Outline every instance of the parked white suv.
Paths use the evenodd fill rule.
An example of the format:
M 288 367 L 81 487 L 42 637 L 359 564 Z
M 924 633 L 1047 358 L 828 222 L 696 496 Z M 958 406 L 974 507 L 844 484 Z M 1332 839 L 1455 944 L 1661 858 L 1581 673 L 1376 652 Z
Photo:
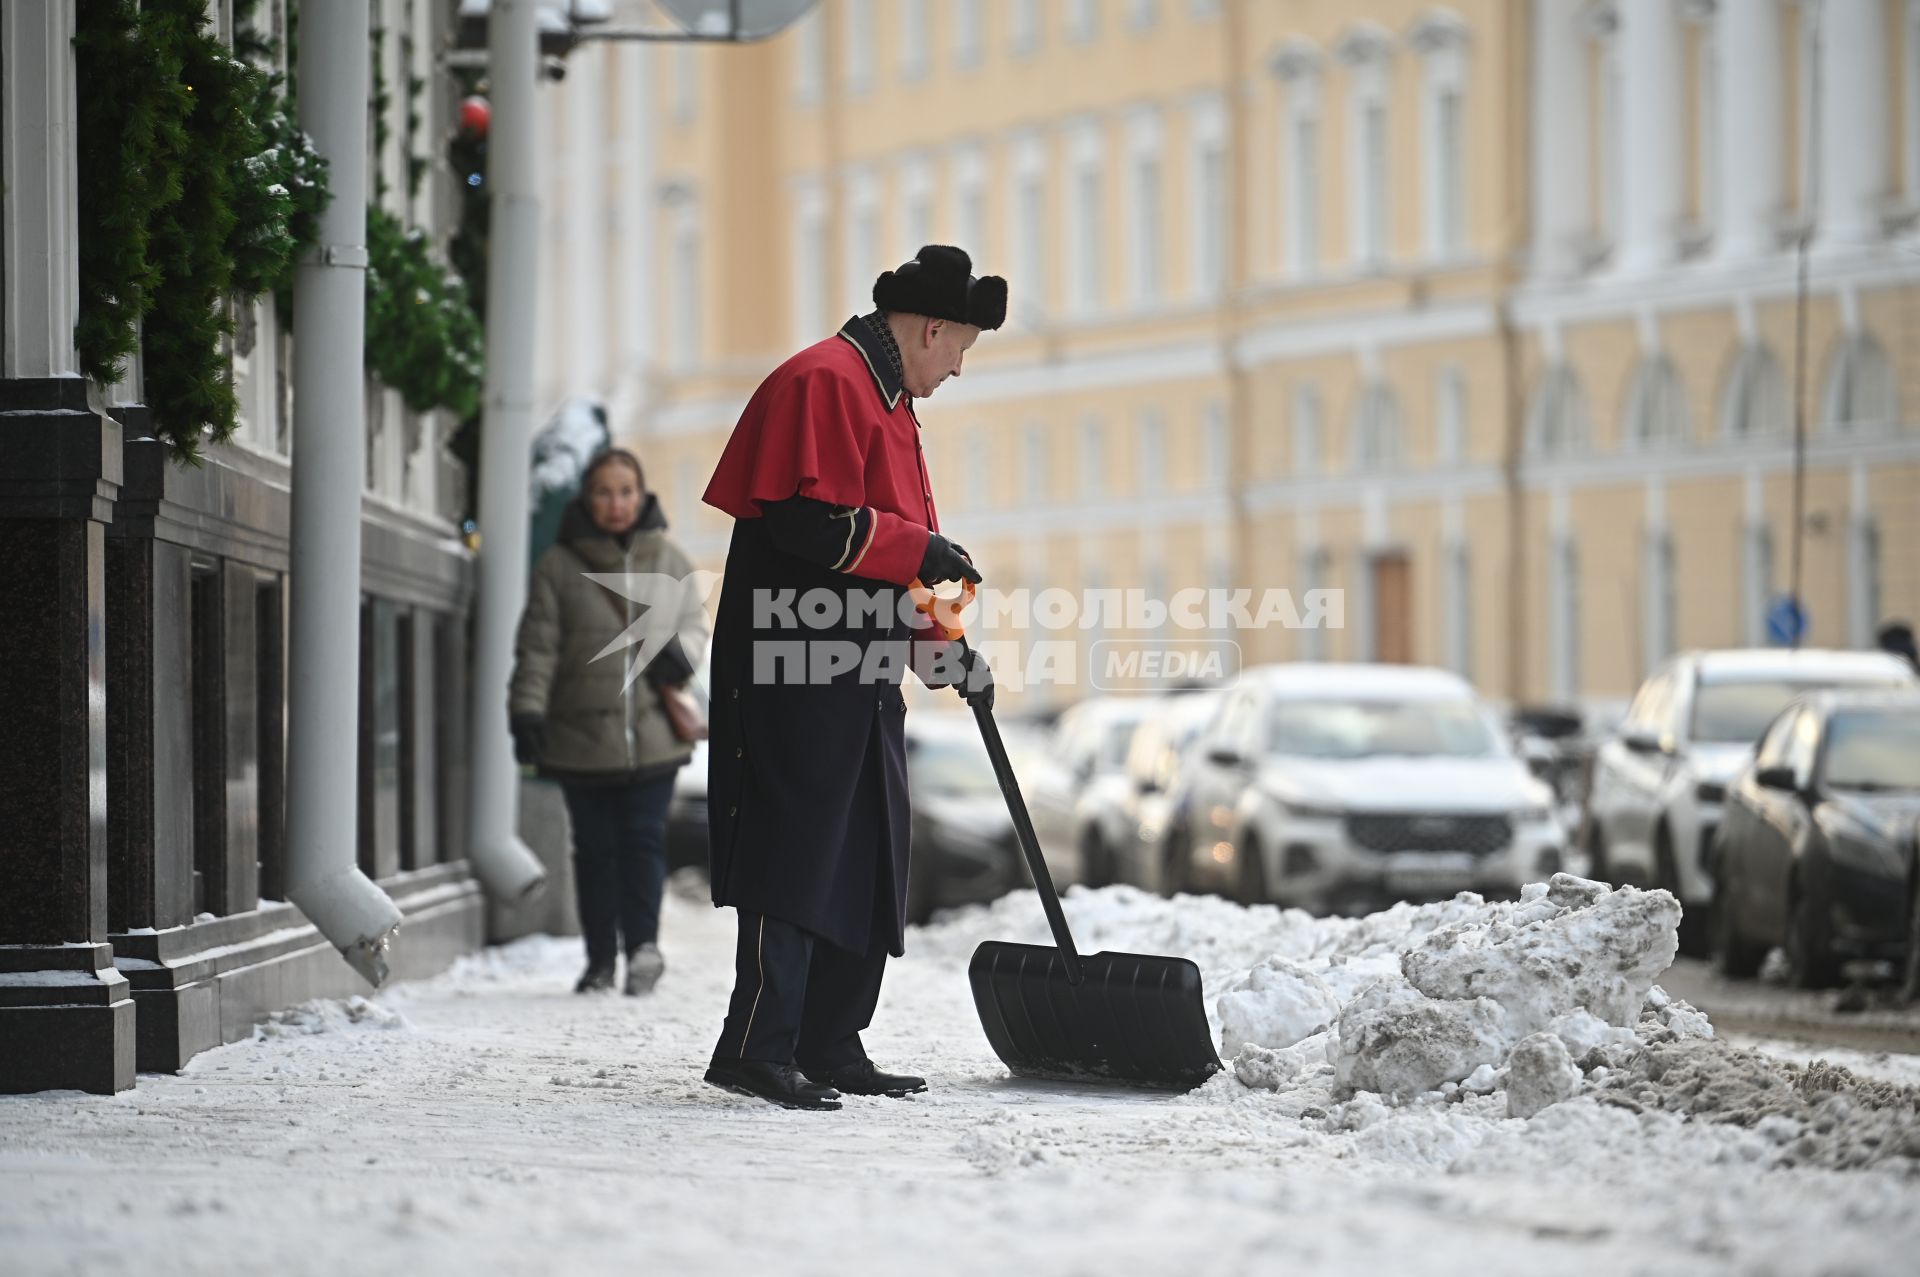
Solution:
M 1363 911 L 1393 900 L 1443 898 L 1464 889 L 1504 895 L 1562 869 L 1566 843 L 1547 788 L 1513 755 L 1495 718 L 1458 676 L 1435 668 L 1313 663 L 1247 670 L 1210 727 L 1194 762 L 1188 812 L 1195 860 L 1226 870 L 1237 897 L 1249 903 L 1270 901 L 1322 911 Z
M 1797 696 L 1826 687 L 1911 686 L 1915 676 L 1903 660 L 1883 653 L 1824 650 L 1755 649 L 1687 652 L 1669 660 L 1642 684 L 1618 730 L 1597 750 L 1582 834 L 1592 876 L 1603 880 L 1665 887 L 1680 899 L 1686 911 L 1681 930 L 1683 951 L 1705 952 L 1707 908 L 1712 896 L 1711 843 L 1720 821 L 1727 785 L 1750 759 L 1763 730 Z

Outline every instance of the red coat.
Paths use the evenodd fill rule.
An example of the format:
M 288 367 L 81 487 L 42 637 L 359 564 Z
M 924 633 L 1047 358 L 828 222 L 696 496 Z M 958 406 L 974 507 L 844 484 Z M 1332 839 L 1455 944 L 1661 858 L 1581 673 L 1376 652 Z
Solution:
M 913 632 L 897 615 L 897 594 L 917 574 L 937 518 L 913 409 L 883 345 L 858 317 L 834 336 L 799 353 L 770 374 L 751 398 L 718 463 L 704 500 L 736 518 L 713 638 L 708 794 L 712 890 L 715 903 L 784 919 L 850 952 L 867 952 L 875 942 L 903 951 L 910 828 L 903 698 L 897 679 L 874 683 L 855 670 L 822 682 L 786 681 L 756 670 L 755 651 L 766 643 L 829 640 L 862 648 L 910 644 Z M 755 594 L 816 591 L 886 593 L 893 605 L 876 619 L 871 612 L 824 631 L 781 628 L 754 614 Z M 797 495 L 844 508 L 845 537 L 828 539 L 829 553 L 803 557 L 771 531 L 760 505 Z

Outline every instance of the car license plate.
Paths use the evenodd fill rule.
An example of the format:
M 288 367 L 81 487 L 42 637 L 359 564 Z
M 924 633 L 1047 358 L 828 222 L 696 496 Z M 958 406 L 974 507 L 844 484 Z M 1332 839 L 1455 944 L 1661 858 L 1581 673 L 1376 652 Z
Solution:
M 1466 885 L 1474 879 L 1475 859 L 1469 853 L 1440 852 L 1403 852 L 1390 854 L 1386 860 L 1385 881 L 1391 889 L 1420 889 Z

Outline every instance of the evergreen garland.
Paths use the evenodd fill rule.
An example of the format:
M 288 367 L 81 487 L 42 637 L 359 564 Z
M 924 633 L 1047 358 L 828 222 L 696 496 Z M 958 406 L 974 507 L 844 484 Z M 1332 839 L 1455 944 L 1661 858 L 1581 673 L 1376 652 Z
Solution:
M 368 267 L 366 302 L 366 356 L 368 369 L 385 385 L 400 392 L 409 409 L 419 413 L 442 407 L 465 419 L 478 411 L 484 362 L 484 335 L 460 277 L 433 259 L 425 232 L 407 228 L 391 214 L 373 204 L 367 212 Z
M 112 384 L 124 376 L 126 359 L 139 348 L 139 323 L 161 276 L 149 253 L 149 227 L 161 209 L 179 199 L 182 191 L 178 168 L 158 160 L 186 150 L 185 124 L 194 103 L 181 80 L 178 49 L 171 41 L 155 39 L 135 0 L 95 0 L 79 8 L 74 44 L 77 76 L 89 89 L 78 96 L 78 266 L 80 302 L 75 334 L 82 372 L 99 384 Z

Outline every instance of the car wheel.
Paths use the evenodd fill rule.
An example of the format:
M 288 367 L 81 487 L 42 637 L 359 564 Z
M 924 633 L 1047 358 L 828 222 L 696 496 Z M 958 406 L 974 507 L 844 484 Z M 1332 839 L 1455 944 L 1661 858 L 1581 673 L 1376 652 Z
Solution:
M 1249 834 L 1238 849 L 1236 871 L 1236 899 L 1244 905 L 1264 904 L 1269 901 L 1264 857 L 1257 839 Z
M 1095 888 L 1105 886 L 1112 882 L 1112 868 L 1101 837 L 1097 831 L 1091 829 L 1083 836 L 1081 851 L 1082 881 L 1086 886 Z
M 1832 952 L 1832 944 L 1826 921 L 1814 900 L 1796 885 L 1791 903 L 1784 948 L 1789 986 L 1799 989 L 1821 989 L 1833 986 L 1839 980 L 1839 966 Z
M 1740 934 L 1733 908 L 1717 893 L 1707 912 L 1711 926 L 1711 955 L 1713 968 L 1723 975 L 1735 978 L 1750 978 L 1759 971 L 1768 948 L 1745 940 Z
M 1690 908 L 1682 898 L 1677 863 L 1669 827 L 1663 822 L 1656 830 L 1655 849 L 1656 886 L 1669 892 L 1682 905 L 1682 916 L 1678 931 L 1678 953 L 1690 957 L 1705 957 L 1709 950 L 1709 920 L 1706 909 Z

